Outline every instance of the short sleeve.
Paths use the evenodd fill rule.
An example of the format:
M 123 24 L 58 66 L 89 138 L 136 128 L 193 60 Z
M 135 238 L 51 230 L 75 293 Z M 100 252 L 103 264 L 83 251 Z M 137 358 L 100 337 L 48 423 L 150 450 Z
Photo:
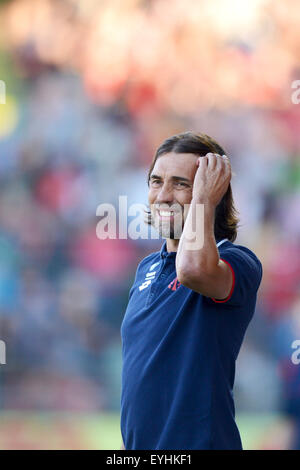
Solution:
M 262 277 L 262 267 L 261 263 L 254 253 L 245 248 L 232 247 L 232 248 L 227 249 L 220 252 L 220 259 L 224 261 L 228 265 L 231 270 L 233 280 L 231 290 L 227 298 L 223 299 L 217 299 L 211 298 L 216 303 L 235 305 L 244 305 L 249 299 L 255 295 L 260 285 Z

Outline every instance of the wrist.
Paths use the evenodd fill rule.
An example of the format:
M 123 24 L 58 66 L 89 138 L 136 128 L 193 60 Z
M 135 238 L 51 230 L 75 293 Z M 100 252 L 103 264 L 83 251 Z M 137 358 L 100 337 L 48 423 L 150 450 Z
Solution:
M 204 206 L 204 210 L 212 210 L 214 211 L 216 207 L 215 205 L 207 196 L 203 195 L 194 195 L 192 198 L 191 204 L 193 205 L 196 204 L 203 204 Z

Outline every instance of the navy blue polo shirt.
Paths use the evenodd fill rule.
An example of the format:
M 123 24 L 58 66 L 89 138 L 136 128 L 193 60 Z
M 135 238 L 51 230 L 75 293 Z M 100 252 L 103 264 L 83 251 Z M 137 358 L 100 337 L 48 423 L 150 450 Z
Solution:
M 219 301 L 204 296 L 180 284 L 177 279 L 175 264 L 176 252 L 167 252 L 165 240 L 160 251 L 151 254 L 142 260 L 137 269 L 135 280 L 129 294 L 129 300 L 121 328 L 123 362 L 121 404 L 121 431 L 126 450 L 145 449 L 157 450 L 228 449 L 242 449 L 241 439 L 234 418 L 235 414 L 233 394 L 236 361 L 246 329 L 254 313 L 257 293 L 262 277 L 262 265 L 253 252 L 247 248 L 223 239 L 217 243 L 220 256 L 231 268 L 234 281 L 231 291 L 226 299 Z

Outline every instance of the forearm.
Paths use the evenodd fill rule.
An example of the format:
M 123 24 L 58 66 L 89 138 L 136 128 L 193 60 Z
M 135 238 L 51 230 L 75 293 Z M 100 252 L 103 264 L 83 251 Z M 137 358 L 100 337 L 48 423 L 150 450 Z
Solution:
M 189 210 L 182 234 L 179 243 L 176 258 L 176 267 L 178 279 L 182 277 L 184 278 L 188 276 L 200 278 L 203 275 L 213 275 L 219 263 L 219 255 L 214 234 L 215 207 L 209 201 L 202 198 L 193 198 Z M 197 211 L 197 204 L 204 204 L 203 220 L 201 222 L 200 228 L 202 231 L 200 235 L 198 231 L 198 244 L 199 248 L 197 247 L 195 231 L 196 225 L 196 217 L 199 216 L 199 211 Z M 191 249 L 193 247 L 197 249 Z
M 184 227 L 178 246 L 176 261 L 177 280 L 183 285 L 205 296 L 215 299 L 225 299 L 229 295 L 233 282 L 233 275 L 229 266 L 220 259 L 214 233 L 215 217 L 215 210 L 227 190 L 231 176 L 231 170 L 228 158 L 213 154 L 207 154 L 207 156 L 198 158 L 199 166 L 194 180 L 192 200 Z M 204 209 L 202 213 L 196 206 L 201 204 Z M 195 240 L 190 240 L 192 235 Z M 200 218 L 200 226 L 198 222 Z

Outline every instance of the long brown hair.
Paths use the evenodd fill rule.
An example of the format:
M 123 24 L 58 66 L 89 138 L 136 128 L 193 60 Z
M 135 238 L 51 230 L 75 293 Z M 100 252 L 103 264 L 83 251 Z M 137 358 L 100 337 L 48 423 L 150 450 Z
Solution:
M 216 153 L 222 155 L 226 154 L 223 148 L 213 139 L 207 135 L 190 132 L 185 132 L 170 137 L 163 142 L 157 150 L 149 168 L 148 177 L 148 187 L 149 185 L 150 177 L 155 164 L 158 158 L 165 154 L 170 152 L 181 153 L 191 153 L 200 156 L 204 156 L 208 153 Z M 229 184 L 228 188 L 222 199 L 216 208 L 215 215 L 214 232 L 216 240 L 226 238 L 233 243 L 237 236 L 237 229 L 239 220 L 237 215 L 237 211 L 235 208 L 232 193 L 231 184 Z M 151 224 L 151 214 L 149 211 L 147 223 Z

